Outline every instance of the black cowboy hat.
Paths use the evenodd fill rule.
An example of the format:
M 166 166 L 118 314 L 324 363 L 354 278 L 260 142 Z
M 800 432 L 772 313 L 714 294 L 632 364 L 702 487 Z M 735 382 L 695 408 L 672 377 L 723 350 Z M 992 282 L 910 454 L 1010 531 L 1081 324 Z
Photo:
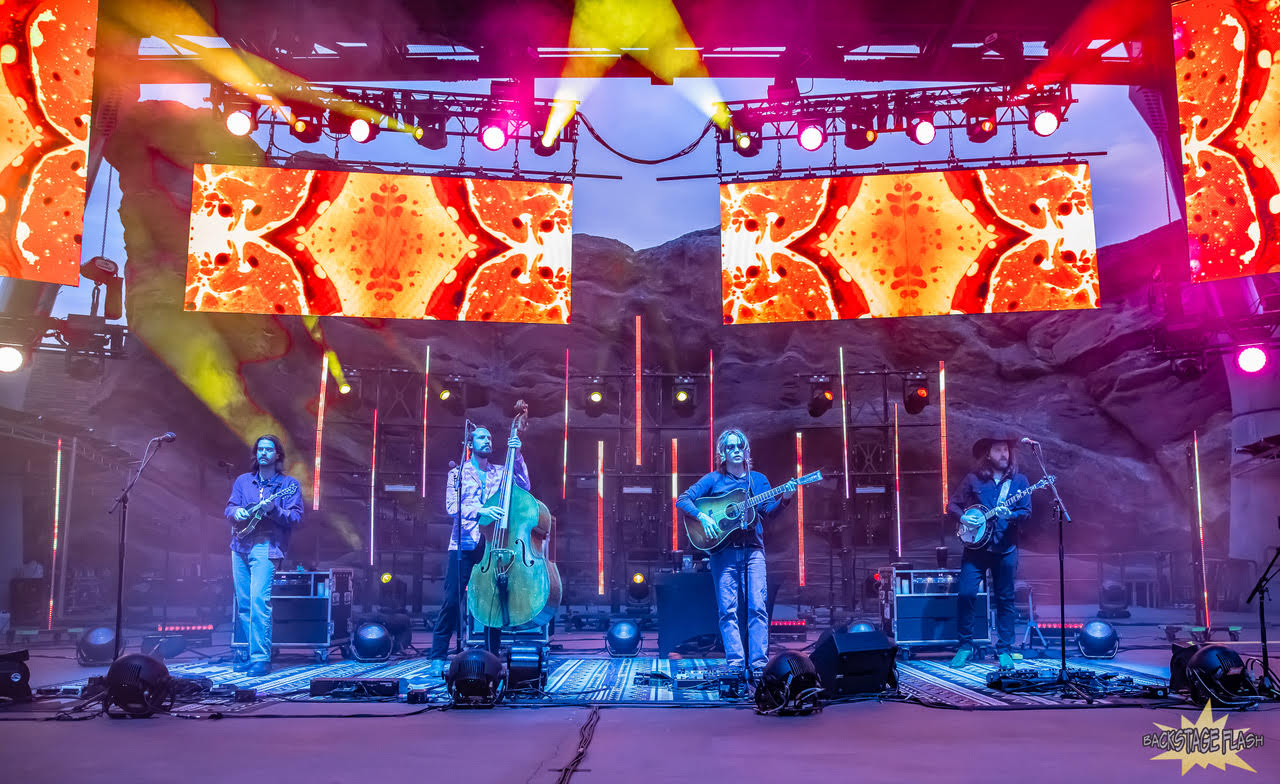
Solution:
M 1011 454 L 1013 453 L 1019 441 L 1019 436 L 1008 433 L 1003 433 L 999 435 L 980 438 L 973 445 L 971 450 L 972 456 L 976 459 L 982 459 L 988 454 L 990 449 L 993 444 L 1001 442 L 1007 443 Z

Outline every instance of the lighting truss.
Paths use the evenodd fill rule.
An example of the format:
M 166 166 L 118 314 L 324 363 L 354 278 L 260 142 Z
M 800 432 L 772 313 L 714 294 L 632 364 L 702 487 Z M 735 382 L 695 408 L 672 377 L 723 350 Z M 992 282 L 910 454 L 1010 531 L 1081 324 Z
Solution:
M 1061 121 L 1065 121 L 1068 108 L 1075 102 L 1070 85 L 1062 84 L 1037 88 L 981 85 L 803 96 L 798 98 L 778 97 L 724 103 L 733 124 L 717 133 L 718 144 L 733 145 L 736 128 L 748 126 L 763 141 L 797 137 L 802 123 L 821 123 L 828 137 L 844 137 L 848 129 L 851 107 L 858 110 L 853 114 L 859 120 L 873 119 L 876 133 L 907 132 L 910 119 L 924 111 L 933 110 L 936 130 L 964 129 L 966 125 L 966 108 L 981 104 L 993 106 L 996 126 L 1027 126 L 1034 111 L 1050 106 L 1056 110 Z
M 24 351 L 74 352 L 88 354 L 105 359 L 124 358 L 128 330 L 124 325 L 107 323 L 103 317 L 72 314 L 65 318 L 39 317 L 0 316 L 0 345 L 14 346 Z

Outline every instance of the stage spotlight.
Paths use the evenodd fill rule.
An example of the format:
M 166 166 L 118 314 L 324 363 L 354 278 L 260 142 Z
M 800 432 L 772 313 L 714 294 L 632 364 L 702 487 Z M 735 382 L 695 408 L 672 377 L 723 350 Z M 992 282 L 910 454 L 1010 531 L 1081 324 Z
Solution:
M 643 642 L 643 636 L 637 624 L 628 620 L 621 620 L 613 623 L 605 636 L 606 648 L 610 656 L 616 658 L 632 658 L 638 655 L 641 646 Z
M 1174 376 L 1183 381 L 1192 381 L 1201 377 L 1206 371 L 1203 356 L 1192 356 L 1190 357 L 1179 357 L 1171 360 L 1171 370 Z
M 1210 699 L 1216 706 L 1240 707 L 1257 702 L 1260 698 L 1257 686 L 1238 652 L 1222 644 L 1210 644 L 1199 648 L 1190 655 L 1185 668 L 1185 678 L 1173 677 L 1171 664 L 1171 689 L 1175 681 L 1184 682 L 1189 689 L 1192 700 L 1198 705 L 1203 705 Z
M 645 576 L 642 572 L 634 572 L 631 577 L 628 586 L 628 593 L 629 599 L 638 602 L 646 602 L 649 597 L 650 588 Z
M 1063 113 L 1062 109 L 1049 99 L 1042 97 L 1028 102 L 1027 106 L 1028 116 L 1028 126 L 1031 131 L 1039 136 L 1046 137 L 1055 132 L 1061 124 Z
M 763 142 L 761 124 L 756 118 L 742 117 L 735 117 L 728 131 L 728 136 L 732 141 L 734 150 L 743 157 L 754 157 L 760 153 Z
M 905 377 L 903 383 L 903 402 L 905 410 L 910 414 L 919 414 L 930 402 L 930 395 L 926 377 L 922 374 L 912 374 Z
M 385 661 L 391 656 L 393 645 L 393 641 L 388 628 L 380 623 L 369 621 L 359 625 L 352 637 L 351 649 L 353 657 L 356 661 L 364 662 Z
M 832 406 L 834 399 L 834 392 L 828 376 L 812 376 L 809 381 L 810 387 L 810 396 L 807 408 L 810 416 L 816 418 L 826 413 Z
M 510 689 L 531 689 L 539 692 L 545 688 L 547 680 L 547 647 L 542 644 L 513 642 L 506 654 L 507 677 Z
M 501 150 L 506 144 L 510 133 L 510 121 L 504 117 L 490 117 L 481 122 L 477 133 L 477 137 L 485 148 L 491 151 Z
M 1266 367 L 1268 360 L 1268 356 L 1265 350 L 1258 346 L 1248 346 L 1240 349 L 1236 358 L 1237 365 L 1241 371 L 1248 373 L 1258 373 Z
M 113 627 L 100 626 L 89 629 L 81 636 L 77 644 L 76 655 L 77 662 L 83 666 L 99 666 L 111 663 L 115 654 L 115 635 Z
M 30 671 L 26 663 L 30 657 L 28 650 L 23 649 L 0 654 L 0 699 L 7 705 L 20 702 L 30 702 L 32 698 L 30 687 Z
M 531 125 L 531 137 L 530 144 L 535 154 L 546 157 L 552 156 L 559 151 L 562 141 L 573 142 L 573 124 L 566 125 L 549 138 L 545 135 L 551 110 L 549 108 L 535 115 Z
M 775 655 L 767 665 L 757 685 L 755 695 L 757 713 L 786 715 L 807 714 L 821 709 L 821 687 L 816 669 L 812 661 L 801 653 L 788 652 Z
M 802 120 L 797 123 L 797 141 L 802 148 L 808 151 L 816 151 L 826 142 L 827 136 L 825 124 L 822 120 Z
M 1105 581 L 1100 588 L 1098 618 L 1129 618 L 1131 614 L 1128 608 L 1128 592 L 1124 585 L 1113 581 Z
M 24 365 L 25 357 L 21 350 L 12 346 L 0 346 L 0 372 L 7 373 L 11 373 L 17 371 Z
M 228 131 L 235 136 L 245 136 L 256 130 L 258 126 L 256 112 L 251 109 L 238 109 L 226 115 L 225 124 Z
M 907 134 L 914 142 L 920 145 L 928 145 L 936 138 L 936 127 L 934 121 L 935 113 L 932 109 L 909 114 L 906 119 Z
M 453 707 L 491 707 L 501 699 L 507 680 L 507 670 L 502 661 L 495 654 L 483 649 L 470 649 L 453 657 L 445 675 L 446 684 Z
M 448 140 L 446 126 L 448 117 L 437 115 L 428 115 L 417 118 L 416 123 L 417 128 L 414 134 L 415 141 L 421 146 L 427 149 L 436 150 L 442 149 L 447 146 Z
M 462 415 L 467 407 L 467 389 L 464 379 L 459 376 L 448 376 L 442 382 L 437 393 L 437 397 L 445 409 L 456 415 Z
M 975 143 L 983 143 L 989 141 L 995 136 L 997 127 L 997 114 L 994 102 L 985 98 L 975 98 L 966 102 L 965 109 L 965 128 L 968 139 Z
M 328 125 L 330 132 L 338 136 L 347 135 L 354 141 L 358 143 L 367 143 L 377 136 L 380 129 L 368 120 L 363 118 L 355 118 L 330 110 L 329 114 Z
M 1118 650 L 1118 634 L 1114 627 L 1108 622 L 1101 620 L 1091 620 L 1083 625 L 1076 635 L 1076 642 L 1081 655 L 1087 658 L 1114 658 Z
M 860 622 L 849 627 L 849 633 L 872 632 L 877 630 L 872 624 L 865 622 Z
M 112 663 L 106 677 L 107 696 L 104 700 L 104 708 L 111 717 L 119 716 L 110 712 L 111 705 L 115 705 L 128 716 L 134 718 L 145 718 L 160 710 L 165 710 L 172 707 L 171 679 L 167 667 L 157 658 L 138 653 L 124 656 Z
M 687 417 L 693 414 L 697 406 L 697 389 L 695 379 L 688 377 L 676 377 L 672 386 L 672 409 L 679 417 Z
M 351 385 L 348 382 L 344 381 L 339 384 L 338 390 L 340 394 L 345 395 L 349 394 L 352 389 Z
M 607 399 L 607 389 L 602 378 L 589 378 L 586 383 L 584 406 L 586 415 L 590 417 L 598 417 L 604 413 Z
M 390 572 L 385 572 L 380 575 L 380 582 L 383 584 L 387 584 L 391 582 L 393 578 L 393 574 Z
M 318 111 L 312 107 L 296 104 L 288 104 L 290 134 L 302 142 L 308 144 L 318 141 L 321 135 L 321 125 Z

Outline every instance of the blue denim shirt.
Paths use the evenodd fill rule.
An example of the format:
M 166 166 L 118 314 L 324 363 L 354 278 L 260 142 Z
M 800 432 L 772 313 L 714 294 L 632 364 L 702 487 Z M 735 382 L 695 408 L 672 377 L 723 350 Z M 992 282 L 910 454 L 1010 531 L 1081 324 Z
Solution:
M 290 484 L 294 486 L 293 494 L 276 500 L 274 509 L 265 516 L 251 535 L 241 540 L 232 535 L 230 542 L 231 551 L 249 554 L 254 545 L 261 542 L 269 542 L 269 557 L 281 559 L 285 557 L 292 528 L 299 524 L 303 513 L 303 502 L 299 484 L 296 479 L 280 473 L 267 482 L 260 484 L 257 472 L 241 474 L 235 481 L 224 512 L 225 518 L 234 523 L 234 515 L 237 508 L 248 508 Z
M 1019 472 L 1008 475 L 998 485 L 993 478 L 983 479 L 971 472 L 965 476 L 960 485 L 955 488 L 950 499 L 949 510 L 957 520 L 966 508 L 979 504 L 990 509 L 998 506 L 1002 483 L 1009 482 L 1009 489 L 1006 497 L 1010 497 L 1030 486 L 1027 477 Z M 1031 512 L 1031 499 L 1028 495 L 1011 506 L 1011 515 L 996 517 L 995 528 L 992 538 L 985 549 L 995 553 L 1008 553 L 1016 547 L 1019 527 L 1017 523 L 1028 518 Z
M 748 496 L 763 493 L 771 488 L 769 481 L 762 473 L 753 471 L 746 477 L 739 478 L 725 472 L 713 471 L 703 476 L 678 497 L 675 505 L 688 516 L 696 517 L 699 512 L 693 501 L 708 496 L 717 496 L 738 489 L 746 489 Z M 778 497 L 755 508 L 758 513 L 756 524 L 745 530 L 737 529 L 732 532 L 721 547 L 742 546 L 763 549 L 763 520 L 771 519 L 783 510 L 790 502 Z

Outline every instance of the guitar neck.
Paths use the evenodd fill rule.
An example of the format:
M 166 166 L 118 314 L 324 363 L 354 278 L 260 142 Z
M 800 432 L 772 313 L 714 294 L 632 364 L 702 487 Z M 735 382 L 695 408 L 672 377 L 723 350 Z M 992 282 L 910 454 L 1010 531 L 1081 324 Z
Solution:
M 785 485 L 780 485 L 762 493 L 748 498 L 745 503 L 745 506 L 750 507 L 766 502 L 781 495 L 785 489 Z M 821 472 L 815 472 L 797 480 L 797 483 L 802 485 L 814 480 Z

